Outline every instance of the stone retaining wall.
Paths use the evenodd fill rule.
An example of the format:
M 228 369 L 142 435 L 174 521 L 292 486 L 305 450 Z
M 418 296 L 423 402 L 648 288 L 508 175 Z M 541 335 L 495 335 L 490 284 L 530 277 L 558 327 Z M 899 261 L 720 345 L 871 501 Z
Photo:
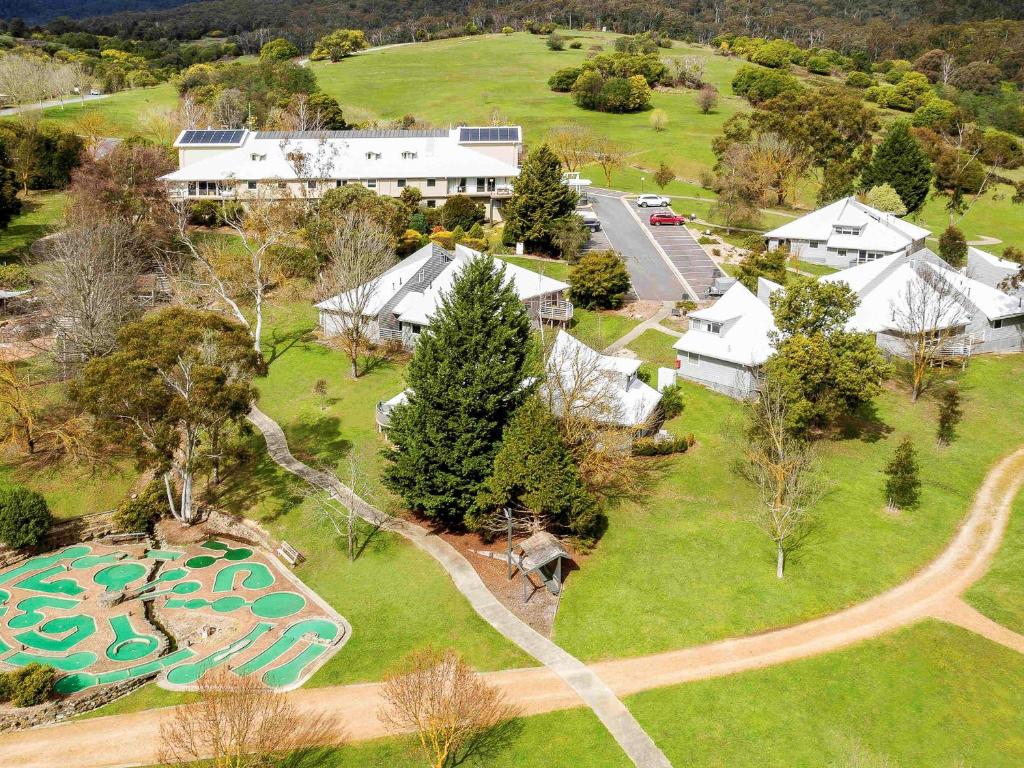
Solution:
M 43 544 L 38 549 L 43 552 L 58 549 L 114 533 L 115 529 L 112 520 L 115 511 L 110 511 L 95 513 L 72 519 L 58 521 L 52 525 Z M 28 557 L 33 553 L 0 546 L 0 568 L 6 568 Z
M 81 694 L 44 703 L 33 707 L 15 708 L 9 705 L 0 708 L 0 733 L 16 731 L 65 720 L 105 705 L 130 693 L 156 677 L 155 673 L 146 677 L 133 679 L 110 685 L 97 687 Z

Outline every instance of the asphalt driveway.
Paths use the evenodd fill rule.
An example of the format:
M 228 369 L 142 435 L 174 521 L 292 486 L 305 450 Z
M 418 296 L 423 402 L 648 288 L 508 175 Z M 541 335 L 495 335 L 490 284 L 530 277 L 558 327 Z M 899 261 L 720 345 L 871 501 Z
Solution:
M 646 229 L 646 225 L 638 221 L 623 202 L 623 193 L 590 191 L 589 196 L 595 212 L 601 220 L 603 234 L 612 248 L 620 253 L 624 258 L 637 298 L 664 301 L 675 301 L 691 298 L 683 284 L 654 244 Z

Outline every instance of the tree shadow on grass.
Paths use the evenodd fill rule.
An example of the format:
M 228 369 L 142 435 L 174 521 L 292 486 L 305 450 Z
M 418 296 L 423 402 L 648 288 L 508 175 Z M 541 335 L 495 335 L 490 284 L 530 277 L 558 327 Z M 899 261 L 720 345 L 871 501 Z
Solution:
M 846 440 L 859 440 L 869 443 L 874 443 L 886 437 L 893 432 L 893 427 L 883 421 L 878 414 L 877 407 L 873 401 L 862 404 L 855 412 L 844 416 L 838 421 L 836 438 Z
M 313 419 L 304 419 L 288 427 L 288 441 L 295 457 L 306 463 L 332 465 L 348 456 L 352 449 L 352 442 L 342 435 L 340 421 L 337 417 L 324 415 Z
M 209 501 L 228 513 L 241 516 L 252 516 L 252 509 L 265 502 L 267 510 L 260 518 L 264 523 L 279 519 L 303 502 L 302 489 L 303 483 L 273 462 L 267 453 L 264 445 L 256 445 L 258 437 L 252 436 L 251 450 L 229 465 L 222 471 L 222 482 L 218 485 L 207 484 L 206 495 Z
M 300 326 L 283 332 L 276 328 L 271 330 L 269 337 L 265 337 L 263 343 L 264 357 L 268 366 L 281 357 L 297 344 L 312 342 L 314 328 L 310 326 Z

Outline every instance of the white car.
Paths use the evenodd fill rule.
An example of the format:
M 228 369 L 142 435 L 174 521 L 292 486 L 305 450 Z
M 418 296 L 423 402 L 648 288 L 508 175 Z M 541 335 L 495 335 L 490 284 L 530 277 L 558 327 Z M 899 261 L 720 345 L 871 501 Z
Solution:
M 94 88 L 90 90 L 89 95 L 92 96 L 98 96 L 102 95 L 102 92 L 98 89 Z
M 664 197 L 652 194 L 642 194 L 637 199 L 637 205 L 640 207 L 665 207 L 670 205 L 670 200 Z
M 599 231 L 601 228 L 601 223 L 597 215 L 591 211 L 577 211 L 577 215 L 582 219 L 584 226 L 585 226 L 592 231 Z

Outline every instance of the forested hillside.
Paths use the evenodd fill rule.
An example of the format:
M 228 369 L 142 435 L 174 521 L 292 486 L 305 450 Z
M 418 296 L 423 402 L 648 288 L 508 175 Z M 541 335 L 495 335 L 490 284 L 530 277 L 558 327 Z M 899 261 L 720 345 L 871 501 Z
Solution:
M 949 39 L 974 33 L 955 26 L 968 21 L 1024 18 L 1024 3 L 995 0 L 908 0 L 855 2 L 851 0 L 643 0 L 572 0 L 556 3 L 533 0 L 505 0 L 501 2 L 464 2 L 460 0 L 409 0 L 385 2 L 378 0 L 302 0 L 286 3 L 275 0 L 207 0 L 182 5 L 171 0 L 8 0 L 0 4 L 0 17 L 22 16 L 34 23 L 63 15 L 84 19 L 79 26 L 90 32 L 136 38 L 173 37 L 192 40 L 216 29 L 231 34 L 263 28 L 284 33 L 301 47 L 308 46 L 325 31 L 337 27 L 364 28 L 374 44 L 462 35 L 468 30 L 495 30 L 507 25 L 520 26 L 531 20 L 578 27 L 587 24 L 627 33 L 659 29 L 674 38 L 706 42 L 724 31 L 763 37 L 784 37 L 805 45 L 824 45 L 844 49 L 863 49 L 873 57 L 910 56 L 928 48 L 947 47 Z M 979 34 L 979 43 L 997 48 L 1011 43 L 1015 33 L 1000 29 Z

